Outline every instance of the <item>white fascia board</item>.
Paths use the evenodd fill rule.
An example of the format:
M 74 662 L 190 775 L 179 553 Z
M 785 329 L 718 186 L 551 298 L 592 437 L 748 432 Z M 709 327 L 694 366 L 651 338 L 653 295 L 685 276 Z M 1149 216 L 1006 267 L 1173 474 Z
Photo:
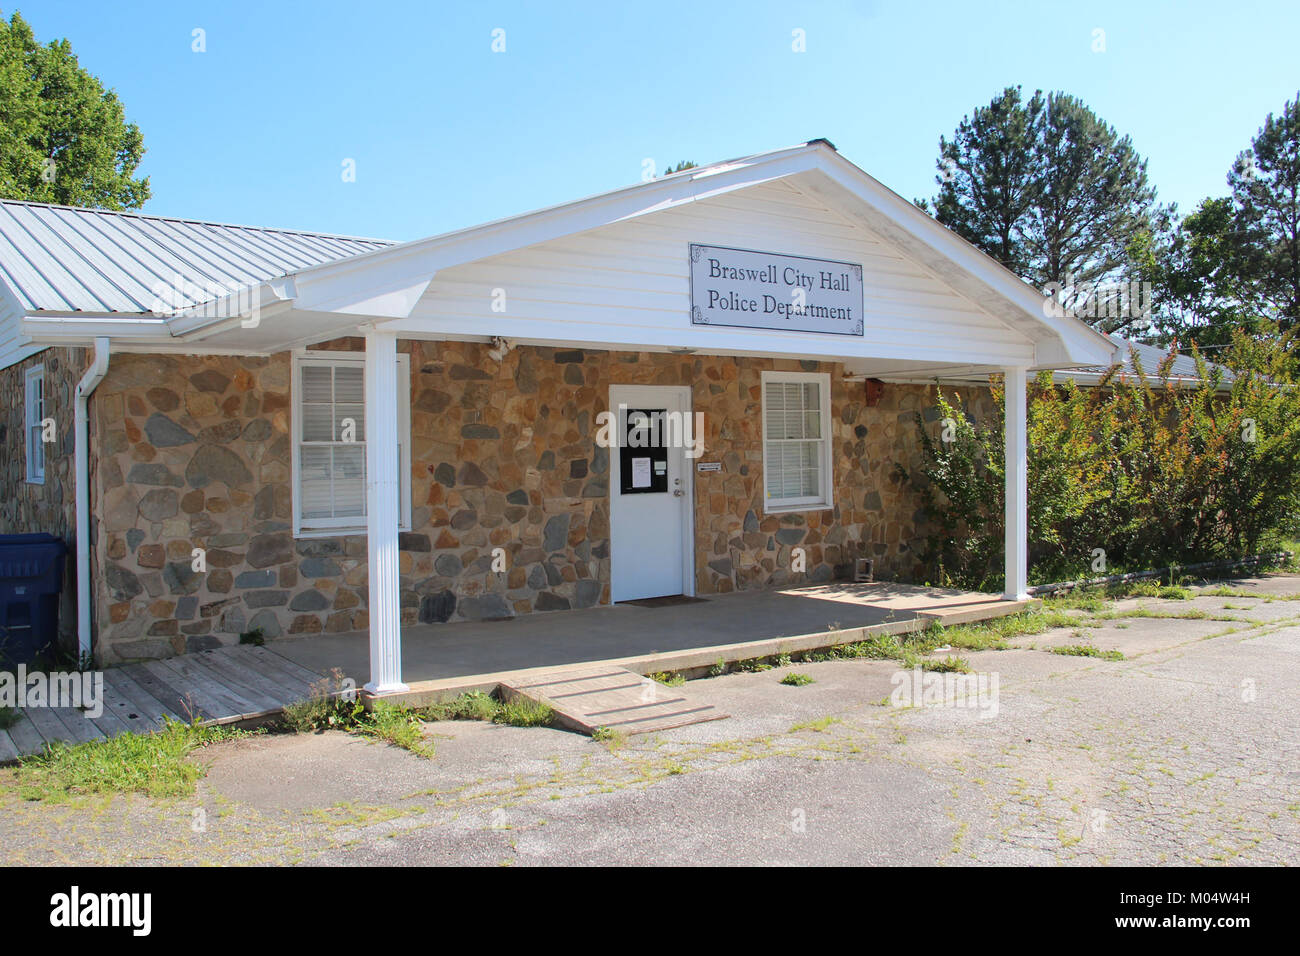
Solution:
M 26 314 L 21 323 L 21 332 L 35 342 L 45 342 L 49 344 L 66 344 L 70 341 L 80 341 L 91 345 L 96 337 L 109 336 L 115 340 L 123 338 L 146 340 L 169 341 L 171 337 L 164 321 L 156 317 L 88 316 L 80 314 L 39 314 Z
M 1044 313 L 1042 295 L 991 257 L 966 241 L 834 151 L 824 148 L 815 154 L 816 168 L 841 188 L 857 196 L 900 229 L 909 234 L 938 255 L 946 258 L 993 292 L 1021 309 L 1026 317 L 1062 343 L 1060 351 L 1053 353 L 1048 340 L 1039 339 L 1045 346 L 1043 359 L 1034 363 L 1044 365 L 1062 360 L 1073 365 L 1107 364 L 1115 350 L 1108 337 L 1072 316 L 1056 317 Z
M 756 160 L 737 162 L 723 168 L 708 167 L 695 176 L 671 176 L 543 210 L 311 267 L 294 275 L 299 291 L 298 307 L 310 311 L 345 311 L 360 314 L 392 314 L 360 311 L 363 303 L 377 299 L 384 305 L 396 304 L 418 286 L 421 295 L 437 271 L 701 200 L 804 171 L 810 167 L 813 151 L 826 147 L 799 147 L 766 155 Z
M 868 355 L 857 336 L 809 335 L 771 330 L 761 332 L 718 326 L 699 326 L 691 328 L 689 351 L 703 354 L 817 358 L 824 361 L 843 362 L 866 359 L 913 360 L 944 363 L 1006 366 L 1010 360 L 1006 351 L 984 352 L 973 351 L 968 344 L 949 344 L 937 339 L 924 355 L 918 355 L 914 344 L 873 343 Z M 498 315 L 492 317 L 491 334 L 527 345 L 565 346 L 607 350 L 652 349 L 684 351 L 684 329 L 658 326 L 549 321 Z M 473 339 L 484 335 L 483 319 L 473 316 L 418 316 L 376 323 L 377 328 L 411 339 Z
M 199 331 L 208 329 L 215 325 L 225 326 L 233 321 L 242 321 L 257 311 L 262 317 L 291 305 L 296 297 L 296 289 L 291 275 L 270 280 L 229 295 L 203 303 L 165 319 L 170 334 L 179 337 L 190 336 Z

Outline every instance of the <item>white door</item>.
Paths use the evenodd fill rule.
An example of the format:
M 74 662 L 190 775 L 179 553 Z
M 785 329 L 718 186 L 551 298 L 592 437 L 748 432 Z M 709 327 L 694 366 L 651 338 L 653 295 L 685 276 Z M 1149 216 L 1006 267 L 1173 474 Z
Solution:
M 616 415 L 613 436 L 619 447 L 610 447 L 611 551 L 611 594 L 614 602 L 693 593 L 692 475 L 685 449 L 693 433 L 690 388 L 680 387 L 615 385 L 610 388 L 610 410 Z

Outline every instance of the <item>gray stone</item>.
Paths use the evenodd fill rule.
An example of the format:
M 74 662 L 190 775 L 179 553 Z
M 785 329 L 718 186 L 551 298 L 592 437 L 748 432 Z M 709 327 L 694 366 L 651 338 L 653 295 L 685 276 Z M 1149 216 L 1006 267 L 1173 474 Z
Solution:
M 198 436 L 199 441 L 206 444 L 229 444 L 240 436 L 242 429 L 240 421 L 236 419 L 229 419 L 217 425 L 207 427 L 201 430 Z
M 575 591 L 574 606 L 578 608 L 585 608 L 594 606 L 599 600 L 602 590 L 602 582 L 595 579 L 584 579 L 576 582 Z
M 456 612 L 457 599 L 454 593 L 449 590 L 444 590 L 424 596 L 420 601 L 419 619 L 420 623 L 444 623 Z
M 399 550 L 413 552 L 431 552 L 431 541 L 427 534 L 412 532 L 400 532 L 399 537 Z
M 295 548 L 298 554 L 305 556 L 332 556 L 344 554 L 345 548 L 342 539 L 334 538 L 322 538 L 320 539 L 305 539 L 295 542 Z
M 186 652 L 191 653 L 219 649 L 222 645 L 221 639 L 208 635 L 197 635 L 186 637 Z
M 132 466 L 127 478 L 128 483 L 135 485 L 181 487 L 185 484 L 181 478 L 173 474 L 165 465 L 158 463 L 139 463 Z
M 252 475 L 241 458 L 227 448 L 217 445 L 205 445 L 200 447 L 188 464 L 186 470 L 186 479 L 193 488 L 202 488 L 214 481 L 221 482 L 229 488 L 233 488 L 250 483 L 252 479 Z
M 473 620 L 496 619 L 514 617 L 513 612 L 502 596 L 494 593 L 489 593 L 461 600 L 459 606 L 460 614 L 467 619 Z
M 506 500 L 509 504 L 525 506 L 529 504 L 529 496 L 526 490 L 522 489 L 514 489 L 506 495 Z
M 223 611 L 216 629 L 217 633 L 237 634 L 243 632 L 247 627 L 244 609 L 238 606 L 232 606 Z
M 864 499 L 864 509 L 870 511 L 878 511 L 882 510 L 882 499 L 878 491 L 872 491 L 867 494 Z
M 255 571 L 247 571 L 240 574 L 235 578 L 235 586 L 242 589 L 249 588 L 260 588 L 271 587 L 275 582 L 275 572 L 270 570 L 259 570 Z
M 568 610 L 571 606 L 570 601 L 566 598 L 555 594 L 549 591 L 542 591 L 537 597 L 534 603 L 534 609 L 538 611 Z
M 140 502 L 139 509 L 142 516 L 146 519 L 152 521 L 162 521 L 177 515 L 179 511 L 179 497 L 176 490 L 168 488 L 156 488 L 146 493 Z
M 730 557 L 725 557 L 708 562 L 708 567 L 723 577 L 730 577 L 733 573 L 733 565 Z
M 329 604 L 328 599 L 318 591 L 314 589 L 309 589 L 294 596 L 289 606 L 291 611 L 302 612 L 317 611 L 325 609 Z
M 564 351 L 557 351 L 554 356 L 554 361 L 558 364 L 581 363 L 584 359 L 584 353 L 580 350 L 566 350 Z
M 138 577 L 132 572 L 113 562 L 105 564 L 105 579 L 114 600 L 121 601 L 130 599 L 141 593 L 143 589 Z
M 759 522 L 755 512 L 751 509 L 745 515 L 743 523 L 743 531 L 747 533 L 759 532 Z
M 203 575 L 193 570 L 191 563 L 187 560 L 167 563 L 162 572 L 164 582 L 171 594 L 192 594 L 197 591 L 203 579 Z
M 270 437 L 272 433 L 272 428 L 270 424 L 266 419 L 259 418 L 251 421 L 244 428 L 240 437 L 246 442 L 258 442 L 263 441 Z
M 156 447 L 173 447 L 191 443 L 195 441 L 194 435 L 175 423 L 168 417 L 160 413 L 154 413 L 147 420 L 144 427 L 145 434 L 149 442 Z
M 181 597 L 177 602 L 174 614 L 175 618 L 179 620 L 192 620 L 197 612 L 198 600 L 196 596 L 190 595 Z
M 548 583 L 545 567 L 540 564 L 536 564 L 530 569 L 527 579 L 527 586 L 534 591 L 540 591 L 547 587 Z
M 468 509 L 464 509 L 453 515 L 449 523 L 453 529 L 464 531 L 471 529 L 478 523 L 478 516 L 475 511 Z
M 463 569 L 463 564 L 461 559 L 458 555 L 451 553 L 443 553 L 438 556 L 434 563 L 434 569 L 436 573 L 444 577 L 454 577 L 460 574 Z
M 143 530 L 136 528 L 131 528 L 126 531 L 125 539 L 129 549 L 133 554 L 141 542 L 144 540 L 145 534 Z
M 257 612 L 249 622 L 249 630 L 261 629 L 264 637 L 269 638 L 279 637 L 283 632 L 277 616 L 273 610 L 265 609 Z
M 456 479 L 455 470 L 451 464 L 445 462 L 439 464 L 434 471 L 434 480 L 445 487 L 452 487 L 455 483 Z
M 290 534 L 276 533 L 256 535 L 250 542 L 246 560 L 251 567 L 260 569 L 286 563 L 293 559 L 293 543 Z
M 332 558 L 322 557 L 311 557 L 303 560 L 300 565 L 300 572 L 305 579 L 336 577 L 343 573 L 340 567 Z
M 569 531 L 571 516 L 567 513 L 552 516 L 545 524 L 543 534 L 543 551 L 550 553 L 564 549 L 567 545 L 567 537 Z
M 263 608 L 284 606 L 289 600 L 290 592 L 286 590 L 259 590 L 245 593 L 243 597 L 245 604 L 251 608 Z
M 804 537 L 806 533 L 805 529 L 797 528 L 782 528 L 777 531 L 775 535 L 776 539 L 780 544 L 792 546 L 798 544 Z
M 470 439 L 499 439 L 500 435 L 499 431 L 496 427 L 479 423 L 463 425 L 461 431 L 462 437 Z

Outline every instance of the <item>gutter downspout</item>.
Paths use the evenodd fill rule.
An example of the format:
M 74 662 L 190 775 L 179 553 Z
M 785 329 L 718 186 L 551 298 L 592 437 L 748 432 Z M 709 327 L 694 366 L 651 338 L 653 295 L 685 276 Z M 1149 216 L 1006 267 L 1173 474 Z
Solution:
M 91 590 L 90 561 L 90 522 L 88 398 L 104 378 L 109 365 L 110 341 L 108 337 L 96 337 L 94 343 L 95 354 L 92 364 L 76 387 L 74 409 L 76 543 L 78 638 L 78 666 L 86 666 L 92 659 Z

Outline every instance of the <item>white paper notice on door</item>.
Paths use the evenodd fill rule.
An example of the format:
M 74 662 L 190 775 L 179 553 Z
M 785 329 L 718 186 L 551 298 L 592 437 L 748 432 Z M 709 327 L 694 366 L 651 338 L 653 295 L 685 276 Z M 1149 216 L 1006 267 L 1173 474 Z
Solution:
M 633 457 L 631 461 L 632 469 L 632 488 L 647 488 L 651 486 L 651 457 Z

